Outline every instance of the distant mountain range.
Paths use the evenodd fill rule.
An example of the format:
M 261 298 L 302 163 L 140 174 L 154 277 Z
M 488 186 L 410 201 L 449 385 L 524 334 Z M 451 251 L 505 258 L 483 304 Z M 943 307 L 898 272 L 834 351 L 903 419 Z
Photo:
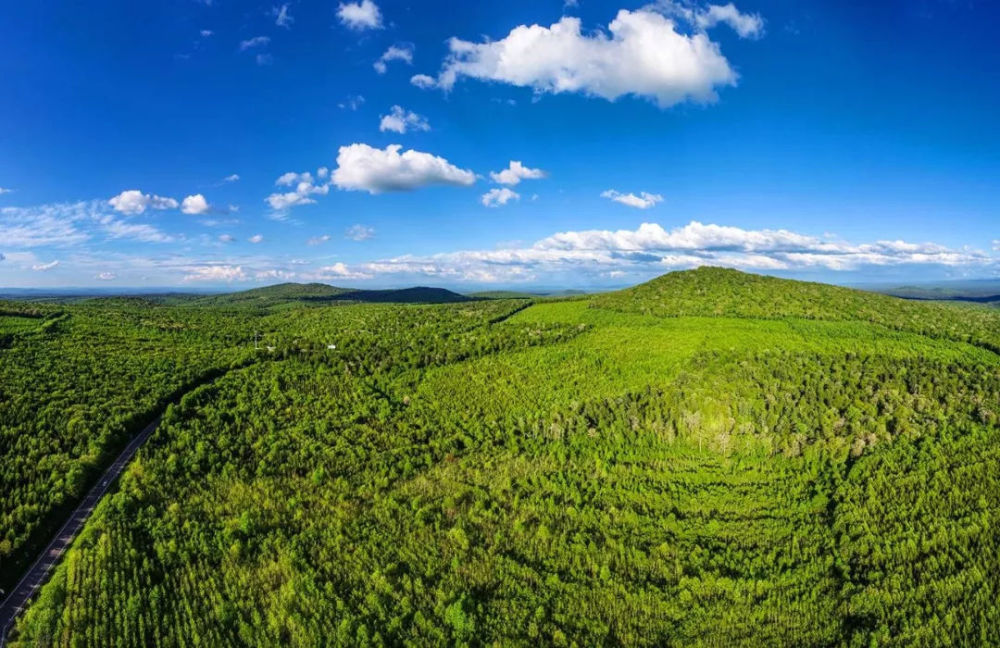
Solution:
M 290 282 L 230 293 L 210 294 L 203 292 L 181 292 L 174 289 L 17 289 L 0 289 L 0 299 L 76 302 L 99 299 L 141 299 L 156 304 L 199 306 L 238 306 L 267 308 L 284 304 L 303 303 L 354 302 L 375 303 L 420 303 L 425 304 L 448 303 L 489 299 L 531 299 L 543 297 L 562 297 L 588 294 L 579 290 L 566 290 L 546 292 L 487 291 L 462 294 L 442 288 L 420 286 L 398 289 L 371 290 L 344 288 L 321 283 L 297 283 Z

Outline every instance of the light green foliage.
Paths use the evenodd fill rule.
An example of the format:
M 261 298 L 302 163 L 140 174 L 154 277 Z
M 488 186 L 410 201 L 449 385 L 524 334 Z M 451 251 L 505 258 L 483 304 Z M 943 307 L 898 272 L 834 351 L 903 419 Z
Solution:
M 989 349 L 1000 316 L 974 320 L 975 335 L 962 333 L 962 319 L 972 311 L 922 304 L 881 306 L 880 297 L 851 314 L 837 289 L 732 279 L 730 273 L 701 272 L 678 279 L 718 294 L 722 310 L 688 295 L 650 293 L 558 302 L 495 301 L 433 306 L 365 305 L 283 310 L 254 314 L 250 322 L 276 350 L 181 399 L 92 521 L 19 626 L 14 645 L 337 645 L 920 646 L 989 644 L 1000 632 L 1000 455 L 1000 358 Z

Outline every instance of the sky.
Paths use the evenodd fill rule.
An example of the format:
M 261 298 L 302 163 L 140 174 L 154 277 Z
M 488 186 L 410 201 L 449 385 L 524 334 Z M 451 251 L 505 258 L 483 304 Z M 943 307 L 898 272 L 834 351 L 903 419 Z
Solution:
M 711 265 L 838 284 L 1000 277 L 1000 48 L 995 35 L 1000 6 L 984 0 L 831 1 L 741 0 L 737 2 L 550 0 L 468 2 L 184 0 L 91 2 L 5 3 L 0 35 L 0 287 L 175 287 L 194 290 L 235 289 L 293 280 L 363 287 L 430 285 L 460 289 L 607 288 L 633 284 L 669 271 Z

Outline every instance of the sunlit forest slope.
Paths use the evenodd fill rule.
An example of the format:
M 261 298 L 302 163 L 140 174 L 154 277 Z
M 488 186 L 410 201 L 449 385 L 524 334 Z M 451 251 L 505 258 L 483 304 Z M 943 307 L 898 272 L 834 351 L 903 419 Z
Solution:
M 241 306 L 100 304 L 58 306 L 5 304 L 0 322 L 0 414 L 4 491 L 17 494 L 0 504 L 0 569 L 7 578 L 33 542 L 32 529 L 45 529 L 138 420 L 182 388 L 187 390 L 94 516 L 11 636 L 14 646 L 430 646 L 988 646 L 1000 631 L 1000 312 L 911 301 L 840 288 L 704 268 L 667 275 L 621 292 L 561 300 L 497 299 L 434 305 L 312 303 Z

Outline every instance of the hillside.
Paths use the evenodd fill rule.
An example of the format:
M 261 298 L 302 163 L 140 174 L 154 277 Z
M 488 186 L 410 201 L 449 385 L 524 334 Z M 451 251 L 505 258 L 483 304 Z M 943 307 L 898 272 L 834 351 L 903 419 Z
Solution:
M 702 267 L 695 270 L 672 272 L 631 288 L 597 296 L 591 302 L 593 307 L 663 317 L 729 317 L 767 319 L 796 318 L 832 321 L 863 321 L 896 329 L 979 344 L 1000 351 L 1000 320 L 993 312 L 956 308 L 947 304 L 925 303 L 826 284 L 789 280 L 714 267 Z
M 277 308 L 157 307 L 126 299 L 60 306 L 56 327 L 28 319 L 35 306 L 6 303 L 8 348 L 0 350 L 0 490 L 13 495 L 0 501 L 0 577 L 9 584 L 44 532 L 58 529 L 59 513 L 133 428 L 162 410 L 164 421 L 15 627 L 12 646 L 195 645 L 330 645 L 829 646 L 987 646 L 1000 628 L 1000 357 L 993 350 L 1000 313 L 904 300 L 842 288 L 705 268 L 670 274 L 621 292 L 574 299 L 475 300 L 433 305 L 365 304 L 364 300 L 449 298 L 434 290 L 325 292 L 333 287 L 274 286 L 263 295 L 293 296 Z M 208 387 L 191 386 L 236 365 Z
M 319 304 L 339 301 L 369 303 L 417 303 L 424 304 L 468 302 L 469 298 L 445 289 L 428 287 L 415 287 L 402 289 L 364 290 L 342 288 L 319 283 L 284 283 L 244 291 L 210 296 L 187 302 L 188 304 L 198 306 L 227 307 L 232 306 L 266 308 L 299 304 Z
M 306 298 L 305 301 L 348 301 L 366 303 L 401 303 L 424 304 L 437 304 L 456 303 L 470 301 L 470 298 L 442 288 L 424 287 L 414 287 L 402 289 L 370 290 L 346 290 L 342 293 L 327 297 L 314 297 Z
M 290 282 L 236 292 L 209 296 L 188 302 L 192 305 L 203 306 L 247 306 L 266 307 L 288 302 L 292 302 L 322 298 L 332 298 L 349 290 L 320 283 L 312 283 L 304 284 Z

